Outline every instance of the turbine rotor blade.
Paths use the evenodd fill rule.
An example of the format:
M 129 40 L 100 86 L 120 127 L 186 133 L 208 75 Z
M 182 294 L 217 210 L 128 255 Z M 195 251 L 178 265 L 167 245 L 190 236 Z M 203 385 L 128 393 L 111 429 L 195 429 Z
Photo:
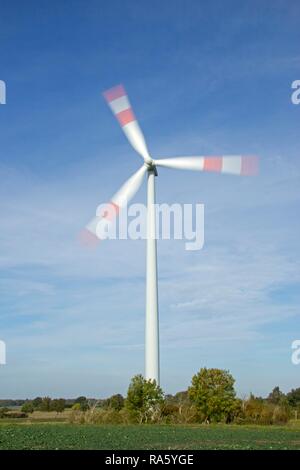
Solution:
M 85 244 L 93 244 L 99 240 L 101 240 L 101 234 L 104 230 L 108 230 L 112 222 L 117 216 L 122 208 L 125 207 L 134 196 L 140 187 L 143 181 L 143 178 L 147 170 L 146 164 L 144 165 L 128 179 L 114 195 L 111 199 L 111 201 L 102 207 L 100 213 L 98 210 L 95 217 L 87 224 L 80 237 Z
M 150 163 L 152 160 L 149 154 L 145 140 L 142 132 L 137 121 L 125 90 L 122 85 L 118 85 L 104 92 L 103 95 L 113 113 L 116 117 L 127 138 L 135 150 L 143 157 L 146 162 Z
M 217 172 L 238 175 L 254 175 L 258 173 L 258 158 L 255 156 L 201 156 L 197 157 L 179 157 L 154 160 L 154 164 L 159 167 L 164 167 L 174 169 L 200 171 Z

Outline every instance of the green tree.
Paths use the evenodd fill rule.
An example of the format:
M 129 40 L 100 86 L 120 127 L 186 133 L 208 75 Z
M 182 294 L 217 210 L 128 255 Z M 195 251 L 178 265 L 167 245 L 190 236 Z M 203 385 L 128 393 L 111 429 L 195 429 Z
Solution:
M 76 411 L 80 411 L 81 410 L 80 403 L 74 403 L 72 406 L 72 410 Z
M 21 410 L 22 412 L 27 413 L 33 413 L 35 409 L 33 404 L 32 401 L 27 401 L 22 405 Z
M 299 388 L 293 389 L 287 394 L 287 398 L 289 405 L 295 408 L 298 407 L 300 407 L 300 386 Z
M 267 399 L 268 402 L 275 405 L 278 405 L 284 402 L 285 400 L 285 395 L 282 391 L 281 393 L 279 386 L 276 386 L 268 396 Z
M 117 411 L 120 411 L 124 406 L 124 401 L 125 403 L 124 397 L 120 394 L 114 394 L 116 395 L 112 395 L 107 401 L 107 406 Z
M 43 401 L 42 397 L 36 397 L 36 398 L 32 400 L 32 403 L 35 409 L 40 409 L 41 406 Z
M 133 377 L 129 386 L 125 403 L 127 410 L 134 415 L 138 417 L 140 423 L 155 419 L 155 418 L 159 413 L 164 400 L 164 395 L 162 389 L 157 385 L 155 380 L 147 380 L 140 374 Z
M 79 404 L 80 406 L 80 410 L 83 411 L 87 411 L 89 408 L 89 406 L 87 398 L 84 396 L 80 396 L 75 400 L 75 404 Z
M 61 399 L 56 399 L 52 400 L 51 405 L 51 411 L 57 411 L 55 412 L 60 413 L 64 411 L 66 403 L 65 399 Z
M 213 368 L 212 369 L 202 368 L 192 379 L 192 384 L 189 388 L 188 391 L 190 399 L 195 405 L 199 414 L 206 421 L 222 421 L 231 422 L 237 411 L 239 405 L 234 388 L 235 381 L 231 374 L 227 371 Z
M 42 411 L 51 411 L 51 403 L 52 401 L 50 397 L 44 397 L 42 400 L 41 405 L 40 403 L 39 409 Z

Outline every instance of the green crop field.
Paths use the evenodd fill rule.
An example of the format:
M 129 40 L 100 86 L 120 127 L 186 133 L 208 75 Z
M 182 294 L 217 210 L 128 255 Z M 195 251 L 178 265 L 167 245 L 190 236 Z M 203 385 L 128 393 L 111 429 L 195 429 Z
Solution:
M 107 450 L 128 449 L 148 449 L 152 450 L 185 449 L 195 450 L 200 449 L 300 449 L 300 428 L 289 426 L 248 426 L 228 425 L 190 426 L 146 425 L 142 426 L 92 425 L 75 425 L 62 423 L 24 424 L 4 424 L 0 425 L 0 449 L 103 449 Z

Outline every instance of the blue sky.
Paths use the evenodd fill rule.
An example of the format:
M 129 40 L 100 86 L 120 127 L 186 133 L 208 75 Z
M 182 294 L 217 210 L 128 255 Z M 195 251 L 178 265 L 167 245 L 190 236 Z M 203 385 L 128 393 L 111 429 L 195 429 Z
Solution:
M 300 77 L 300 7 L 298 1 L 229 1 L 225 2 L 143 1 L 0 1 L 0 78 L 7 84 L 7 105 L 0 105 L 0 200 L 1 220 L 0 243 L 0 338 L 7 343 L 7 366 L 0 366 L 0 397 L 63 396 L 105 396 L 118 392 L 125 393 L 130 377 L 144 370 L 145 241 L 109 241 L 92 254 L 79 246 L 76 237 L 99 203 L 107 201 L 127 177 L 137 169 L 140 161 L 127 142 L 100 93 L 117 83 L 124 83 L 153 156 L 240 154 L 258 154 L 262 160 L 260 176 L 246 179 L 229 176 L 161 170 L 157 183 L 157 202 L 205 203 L 205 246 L 200 252 L 188 252 L 179 240 L 158 242 L 161 337 L 161 377 L 164 390 L 172 393 L 187 387 L 193 374 L 202 366 L 228 368 L 236 379 L 238 394 L 266 394 L 277 384 L 285 391 L 300 385 L 300 366 L 291 365 L 291 342 L 300 337 L 300 275 L 299 220 L 300 144 L 299 139 L 300 107 L 291 103 L 291 83 Z M 145 202 L 145 186 L 133 201 Z

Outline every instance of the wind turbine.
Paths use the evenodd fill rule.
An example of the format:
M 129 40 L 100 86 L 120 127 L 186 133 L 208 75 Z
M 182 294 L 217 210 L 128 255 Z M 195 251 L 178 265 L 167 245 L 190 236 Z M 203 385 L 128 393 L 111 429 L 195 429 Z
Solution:
M 112 198 L 102 213 L 95 216 L 85 227 L 85 240 L 96 241 L 99 237 L 99 228 L 109 225 L 119 212 L 134 196 L 142 184 L 144 176 L 147 172 L 147 242 L 146 265 L 146 308 L 145 331 L 145 379 L 155 380 L 158 385 L 160 375 L 159 366 L 159 324 L 158 301 L 157 258 L 156 233 L 155 202 L 155 178 L 158 174 L 157 167 L 163 167 L 173 169 L 226 173 L 236 175 L 251 175 L 257 173 L 257 158 L 250 156 L 199 156 L 153 159 L 150 155 L 142 132 L 136 119 L 125 90 L 121 84 L 108 90 L 103 94 L 109 106 L 119 122 L 127 138 L 135 150 L 143 159 L 143 164 L 137 172 L 132 175 Z

